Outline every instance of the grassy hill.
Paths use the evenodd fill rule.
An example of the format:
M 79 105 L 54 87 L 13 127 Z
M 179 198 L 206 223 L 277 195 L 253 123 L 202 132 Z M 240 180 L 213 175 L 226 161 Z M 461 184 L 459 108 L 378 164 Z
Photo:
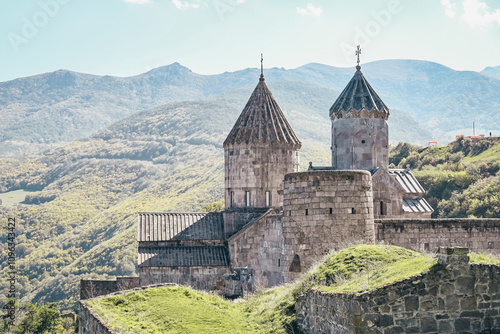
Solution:
M 117 296 L 87 301 L 86 304 L 94 309 L 111 327 L 120 332 L 165 333 L 295 333 L 295 301 L 310 288 L 333 292 L 360 292 L 368 290 L 415 275 L 428 270 L 436 264 L 436 259 L 399 247 L 383 245 L 357 245 L 327 256 L 317 267 L 309 271 L 301 281 L 265 291 L 235 302 L 227 301 L 216 296 L 182 287 L 169 287 L 153 288 L 143 291 L 132 292 Z M 498 259 L 488 258 L 471 255 L 471 261 L 486 263 L 499 263 Z

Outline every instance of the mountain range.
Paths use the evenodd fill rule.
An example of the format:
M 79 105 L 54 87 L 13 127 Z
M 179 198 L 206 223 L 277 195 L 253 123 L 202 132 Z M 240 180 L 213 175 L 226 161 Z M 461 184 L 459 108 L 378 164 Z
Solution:
M 55 146 L 75 139 L 84 138 L 136 112 L 172 102 L 204 99 L 235 90 L 246 88 L 250 90 L 255 84 L 259 74 L 258 69 L 248 69 L 214 75 L 199 75 L 175 62 L 140 75 L 125 78 L 84 74 L 63 70 L 0 83 L 0 114 L 3 121 L 0 125 L 0 156 L 17 155 L 21 152 L 36 153 L 41 149 Z M 492 132 L 498 135 L 500 131 L 500 118 L 496 112 L 500 105 L 500 80 L 493 75 L 499 68 L 487 68 L 483 72 L 457 71 L 436 63 L 412 60 L 385 60 L 362 65 L 362 72 L 391 110 L 400 110 L 411 123 L 427 130 L 425 138 L 417 138 L 413 142 L 422 144 L 431 139 L 447 143 L 459 133 L 470 134 L 473 120 L 478 129 L 486 133 Z M 312 63 L 293 69 L 273 68 L 265 70 L 266 80 L 271 87 L 290 83 L 287 99 L 277 99 L 284 110 L 300 105 L 328 122 L 328 110 L 354 73 L 354 68 L 340 68 Z M 393 127 L 396 133 L 404 133 L 408 128 L 401 124 L 402 128 Z M 314 91 L 323 92 L 318 101 L 309 93 Z M 397 136 L 392 136 L 393 142 L 403 140 Z M 245 103 L 247 96 L 242 95 L 240 103 Z M 306 110 L 294 108 L 300 114 Z

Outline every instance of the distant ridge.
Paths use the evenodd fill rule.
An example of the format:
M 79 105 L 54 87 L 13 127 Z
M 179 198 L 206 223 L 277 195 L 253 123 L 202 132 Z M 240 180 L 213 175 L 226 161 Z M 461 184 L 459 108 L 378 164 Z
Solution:
M 203 99 L 236 89 L 254 85 L 259 73 L 257 67 L 214 75 L 198 75 L 177 62 L 138 75 L 129 77 L 99 76 L 63 70 L 8 81 L 0 83 L 0 156 L 13 147 L 17 149 L 31 145 L 52 145 L 86 137 L 133 113 L 172 102 Z M 444 142 L 452 140 L 457 133 L 462 133 L 469 129 L 474 119 L 477 128 L 499 135 L 500 129 L 500 120 L 496 111 L 500 108 L 500 80 L 484 74 L 468 71 L 457 71 L 436 63 L 416 60 L 384 60 L 363 64 L 363 74 L 390 109 L 399 109 L 413 117 L 417 123 L 432 132 L 432 139 Z M 340 91 L 349 81 L 355 68 L 338 68 L 322 64 L 310 63 L 294 69 L 273 68 L 265 70 L 267 83 L 292 82 L 313 85 Z M 327 97 L 332 105 L 336 96 Z M 308 96 L 300 95 L 305 102 Z M 318 111 L 327 114 L 328 109 Z

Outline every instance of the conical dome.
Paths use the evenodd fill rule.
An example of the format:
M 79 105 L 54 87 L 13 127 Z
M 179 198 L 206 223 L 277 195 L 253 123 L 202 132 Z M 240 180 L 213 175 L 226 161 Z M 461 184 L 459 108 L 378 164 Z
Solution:
M 260 80 L 235 124 L 224 142 L 224 146 L 231 144 L 248 144 L 252 143 L 271 144 L 287 144 L 301 147 L 301 143 L 288 122 L 279 106 L 265 82 L 262 74 Z
M 363 75 L 359 66 L 353 77 L 332 106 L 329 114 L 331 119 L 338 118 L 381 118 L 387 120 L 389 113 L 389 109 L 371 86 Z

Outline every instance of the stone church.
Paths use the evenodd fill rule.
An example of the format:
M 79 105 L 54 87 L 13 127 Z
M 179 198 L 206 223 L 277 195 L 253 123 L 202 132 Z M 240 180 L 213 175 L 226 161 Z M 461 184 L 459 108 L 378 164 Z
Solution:
M 354 75 L 329 111 L 332 124 L 332 165 L 325 167 L 310 166 L 307 172 L 298 172 L 301 143 L 266 84 L 262 72 L 256 87 L 224 143 L 225 171 L 225 210 L 217 213 L 191 213 L 145 212 L 139 214 L 138 227 L 140 285 L 163 283 L 181 283 L 200 289 L 211 290 L 233 279 L 272 286 L 292 281 L 306 271 L 326 254 L 354 243 L 376 243 L 384 242 L 374 221 L 381 218 L 404 219 L 429 219 L 433 210 L 423 197 L 424 190 L 409 169 L 388 169 L 388 125 L 389 109 L 365 78 L 358 63 Z

